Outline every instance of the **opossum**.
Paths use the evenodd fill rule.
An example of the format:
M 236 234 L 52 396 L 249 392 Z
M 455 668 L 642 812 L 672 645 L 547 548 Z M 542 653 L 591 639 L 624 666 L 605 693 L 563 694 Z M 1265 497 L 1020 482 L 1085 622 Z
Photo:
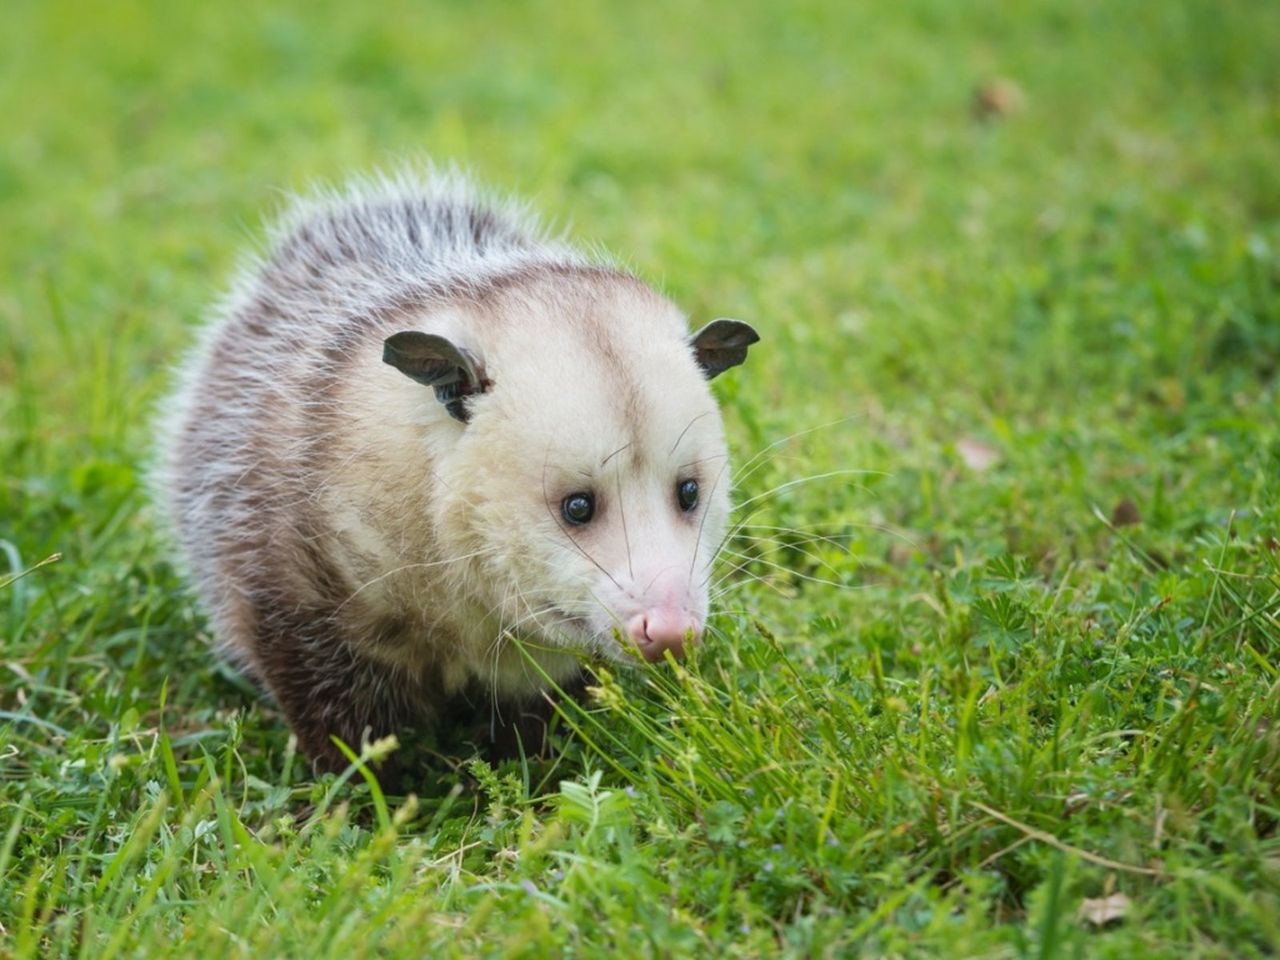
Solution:
M 689 336 L 682 311 L 629 271 L 550 236 L 527 209 L 481 191 L 463 174 L 430 170 L 352 181 L 345 189 L 297 201 L 270 234 L 266 252 L 245 266 L 183 367 L 165 410 L 153 486 L 222 652 L 275 699 L 317 772 L 346 765 L 333 736 L 358 749 L 362 740 L 429 726 L 457 701 L 517 712 L 553 686 L 573 686 L 585 658 L 660 660 L 699 638 L 708 617 L 708 574 L 728 521 L 729 471 L 722 420 L 707 381 L 743 361 L 757 334 L 747 323 L 719 318 Z

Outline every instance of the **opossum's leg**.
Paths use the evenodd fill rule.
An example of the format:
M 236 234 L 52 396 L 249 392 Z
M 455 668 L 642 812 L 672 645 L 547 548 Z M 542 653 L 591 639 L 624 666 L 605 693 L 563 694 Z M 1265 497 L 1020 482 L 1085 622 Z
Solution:
M 389 734 L 401 734 L 418 720 L 404 685 L 387 667 L 364 658 L 338 636 L 338 628 L 322 615 L 310 622 L 276 622 L 258 633 L 259 669 L 317 775 L 345 770 L 349 761 L 330 738 L 337 737 L 358 754 L 364 741 L 372 742 Z M 385 790 L 398 791 L 401 769 L 394 755 L 378 764 L 376 771 Z
M 507 703 L 493 717 L 491 724 L 491 737 L 488 753 L 490 761 L 495 763 L 518 758 L 522 751 L 526 756 L 545 755 L 547 734 L 554 715 L 557 701 L 562 699 L 579 700 L 585 690 L 585 677 L 579 675 L 559 685 L 564 696 L 556 697 L 549 694 L 521 703 Z

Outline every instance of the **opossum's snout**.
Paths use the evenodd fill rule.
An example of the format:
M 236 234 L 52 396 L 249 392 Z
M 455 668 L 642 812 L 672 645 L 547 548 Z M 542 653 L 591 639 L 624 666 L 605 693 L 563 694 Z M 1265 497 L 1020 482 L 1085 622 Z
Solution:
M 668 651 L 677 659 L 684 657 L 685 650 L 701 638 L 707 605 L 705 595 L 700 596 L 685 568 L 674 566 L 656 575 L 641 575 L 630 589 L 626 590 L 613 607 L 618 643 L 633 654 L 637 652 L 648 662 L 661 662 Z
M 701 624 L 689 611 L 673 608 L 658 608 L 649 612 L 633 616 L 626 624 L 630 638 L 636 645 L 644 659 L 650 662 L 658 662 L 668 650 L 677 658 L 683 657 L 686 645 L 697 641 L 701 635 Z

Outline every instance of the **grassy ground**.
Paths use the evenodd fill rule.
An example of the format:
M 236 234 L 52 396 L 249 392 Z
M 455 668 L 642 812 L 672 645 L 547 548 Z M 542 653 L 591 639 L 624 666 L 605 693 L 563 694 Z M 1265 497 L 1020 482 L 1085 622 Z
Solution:
M 159 956 L 736 955 L 1251 956 L 1280 951 L 1280 403 L 1280 15 L 1271 3 L 757 4 L 299 4 L 292 8 L 10 1 L 0 20 L 0 571 L 0 611 L 0 956 Z M 280 190 L 425 152 L 465 164 L 624 255 L 699 317 L 743 316 L 765 334 L 748 366 L 717 381 L 740 466 L 743 534 L 732 543 L 716 633 L 687 666 L 603 676 L 556 760 L 490 770 L 463 754 L 443 757 L 415 799 L 385 798 L 355 777 L 312 782 L 277 715 L 208 657 L 202 620 L 166 560 L 138 487 L 153 406 L 172 360 Z M 1023 94 L 979 120 L 973 91 L 1002 77 Z M 1102 899 L 1119 916 L 1094 923 Z

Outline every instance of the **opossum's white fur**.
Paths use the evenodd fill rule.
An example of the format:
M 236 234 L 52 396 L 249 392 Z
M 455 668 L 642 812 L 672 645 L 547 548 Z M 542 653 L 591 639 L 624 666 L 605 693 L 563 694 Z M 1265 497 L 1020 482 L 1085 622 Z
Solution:
M 479 683 L 505 699 L 527 697 L 545 682 L 506 638 L 520 635 L 548 675 L 559 681 L 576 673 L 579 653 L 625 657 L 617 632 L 657 581 L 688 584 L 689 609 L 700 624 L 707 615 L 706 577 L 729 512 L 726 450 L 718 411 L 688 343 L 685 319 L 678 309 L 638 280 L 547 236 L 524 209 L 481 195 L 461 174 L 425 171 L 356 182 L 343 191 L 297 202 L 272 232 L 265 256 L 245 267 L 183 367 L 166 408 L 154 485 L 223 649 L 274 693 L 291 719 L 313 756 L 329 747 L 319 728 L 357 737 L 361 727 L 432 708 L 414 701 Z M 479 357 L 490 389 L 468 400 L 469 423 L 452 419 L 432 391 L 382 362 L 383 339 L 403 329 L 440 334 Z M 559 512 L 563 497 L 588 487 L 597 495 L 597 517 L 585 528 L 568 529 Z M 674 504 L 676 483 L 697 478 L 702 492 L 696 512 L 684 515 Z

